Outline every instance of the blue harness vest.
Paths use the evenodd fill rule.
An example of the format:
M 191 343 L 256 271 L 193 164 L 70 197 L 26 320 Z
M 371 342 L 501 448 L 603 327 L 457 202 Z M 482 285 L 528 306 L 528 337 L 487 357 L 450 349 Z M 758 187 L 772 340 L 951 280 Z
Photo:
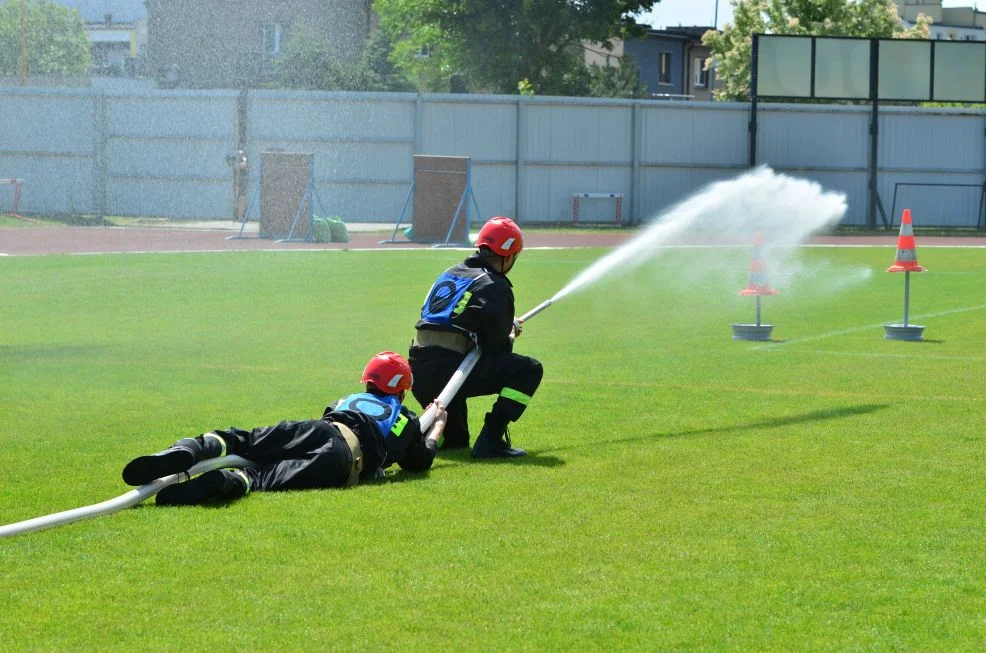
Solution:
M 408 421 L 406 417 L 401 414 L 401 402 L 395 395 L 386 395 L 380 396 L 369 393 L 357 393 L 348 396 L 340 401 L 334 410 L 350 410 L 359 412 L 369 417 L 381 436 L 385 438 L 392 436 L 399 437 Z
M 429 323 L 450 326 L 452 319 L 464 310 L 471 296 L 469 289 L 477 278 L 458 277 L 446 271 L 435 283 L 429 293 L 421 310 L 421 318 Z

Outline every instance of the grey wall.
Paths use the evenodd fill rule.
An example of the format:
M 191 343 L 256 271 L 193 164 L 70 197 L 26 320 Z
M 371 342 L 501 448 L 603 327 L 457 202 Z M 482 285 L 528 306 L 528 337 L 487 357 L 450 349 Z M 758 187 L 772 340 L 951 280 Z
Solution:
M 246 116 L 251 190 L 257 185 L 262 150 L 312 151 L 321 210 L 353 222 L 394 222 L 410 189 L 413 154 L 471 156 L 474 191 L 481 213 L 512 215 L 524 223 L 570 221 L 573 192 L 614 192 L 624 194 L 624 220 L 644 221 L 710 182 L 740 174 L 747 168 L 749 105 L 734 103 L 695 103 L 502 96 L 329 93 L 253 91 L 248 96 Z M 26 179 L 20 208 L 28 213 L 89 213 L 195 219 L 231 219 L 233 212 L 233 172 L 227 160 L 236 151 L 236 93 L 231 91 L 119 91 L 0 88 L 0 176 Z M 881 108 L 879 193 L 889 213 L 897 182 L 969 184 L 974 187 L 899 187 L 896 212 L 910 207 L 923 225 L 975 226 L 984 171 L 984 116 L 972 110 Z M 758 161 L 847 193 L 850 207 L 844 224 L 861 225 L 866 222 L 869 108 L 862 107 L 759 104 Z M 605 222 L 614 220 L 612 201 L 584 202 L 582 219 Z

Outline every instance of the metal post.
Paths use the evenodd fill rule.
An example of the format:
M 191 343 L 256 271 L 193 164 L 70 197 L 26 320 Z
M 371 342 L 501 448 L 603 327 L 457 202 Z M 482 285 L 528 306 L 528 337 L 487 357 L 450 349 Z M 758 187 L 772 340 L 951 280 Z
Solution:
M 986 200 L 986 125 L 984 125 L 983 130 L 984 145 L 983 150 L 983 158 L 982 181 L 980 195 L 979 210 L 977 214 L 977 229 L 982 230 L 986 229 L 986 215 L 983 211 L 984 204 L 984 200 Z
M 423 131 L 424 115 L 424 102 L 420 91 L 416 96 L 414 105 L 413 136 L 414 143 L 409 157 L 410 179 L 410 189 L 408 199 L 411 199 L 410 192 L 413 192 L 414 188 L 416 165 L 415 167 L 415 156 L 424 153 L 424 135 Z M 414 212 L 414 203 L 410 203 L 412 234 L 413 236 Z M 395 233 L 400 224 L 400 221 L 395 227 Z M 402 209 L 402 217 L 404 212 Z
M 910 271 L 905 271 L 904 302 L 904 312 L 903 325 L 908 326 L 909 293 Z
M 878 84 L 879 43 L 877 39 L 871 39 L 870 52 L 870 90 L 871 112 L 870 134 L 869 181 L 869 201 L 867 217 L 867 228 L 872 229 L 876 228 L 877 196 L 878 189 L 877 185 L 879 116 Z
M 95 196 L 95 209 L 100 219 L 107 214 L 107 196 L 109 169 L 107 150 L 110 133 L 107 114 L 107 96 L 102 92 L 95 97 L 96 129 L 96 150 L 94 154 Z
M 415 99 L 414 108 L 414 114 L 413 127 L 414 131 L 413 138 L 414 142 L 413 149 L 411 153 L 412 171 L 413 165 L 414 155 L 422 153 L 423 127 L 423 100 L 422 96 L 419 92 Z
M 525 172 L 527 116 L 526 103 L 523 96 L 519 96 L 517 102 L 515 133 L 515 195 L 514 218 L 519 225 L 522 221 L 521 210 L 525 187 Z
M 751 103 L 750 118 L 748 126 L 749 134 L 749 156 L 748 163 L 751 168 L 756 166 L 757 156 L 757 77 L 759 42 L 759 35 L 754 34 L 752 44 L 750 89 Z
M 245 212 L 249 183 L 247 131 L 248 111 L 248 89 L 245 87 L 240 89 L 235 102 L 235 111 L 234 124 L 236 139 L 232 169 L 232 184 L 233 192 L 232 211 L 233 221 L 239 221 L 244 217 L 240 212 Z
M 756 326 L 761 326 L 761 296 L 757 294 L 756 299 Z
M 640 139 L 643 131 L 637 123 L 642 120 L 641 116 L 642 112 L 638 101 L 634 99 L 631 110 L 631 158 L 632 156 L 628 214 L 630 225 L 635 225 L 642 217 L 639 210 L 640 204 L 637 192 L 641 185 L 639 181 L 640 171 Z

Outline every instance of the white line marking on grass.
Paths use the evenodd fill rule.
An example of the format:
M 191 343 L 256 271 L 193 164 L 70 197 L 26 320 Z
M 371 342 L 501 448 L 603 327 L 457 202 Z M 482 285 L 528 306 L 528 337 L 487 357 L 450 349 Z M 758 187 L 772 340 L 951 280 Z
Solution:
M 806 343 L 847 334 L 877 329 L 883 327 L 885 323 L 879 323 L 856 327 L 834 331 L 798 339 L 794 339 L 754 346 L 751 350 L 769 350 L 789 345 Z M 912 316 L 916 320 L 920 320 L 954 314 L 969 312 L 986 309 L 986 304 L 947 310 L 938 312 Z
M 301 248 L 297 247 L 281 249 L 275 248 L 240 249 L 204 249 L 182 250 L 146 250 L 124 251 L 84 252 L 63 252 L 16 254 L 10 254 L 0 253 L 0 256 L 22 257 L 55 256 L 59 255 L 76 256 L 138 255 L 151 254 L 194 254 L 241 253 L 262 252 L 266 253 L 315 252 L 380 252 L 389 251 L 408 252 L 412 251 L 427 252 L 454 251 L 473 251 L 475 248 L 427 248 L 411 246 L 397 246 L 393 247 L 369 248 L 331 248 L 309 247 Z M 548 251 L 552 250 L 585 249 L 576 247 L 536 246 L 525 248 L 525 251 L 543 250 Z
M 112 251 L 102 252 L 79 252 L 67 253 L 74 256 L 149 254 L 178 254 L 217 253 L 240 253 L 261 252 L 265 253 L 328 252 L 336 252 L 415 251 L 430 251 L 432 250 L 412 247 L 374 248 L 364 248 L 354 249 L 340 248 L 294 247 L 285 249 L 269 248 L 245 249 L 164 250 L 147 250 L 116 252 Z
M 818 244 L 800 244 L 799 247 L 806 248 L 882 248 L 893 247 L 893 244 L 881 244 L 877 243 L 861 244 L 834 244 L 820 243 Z M 977 249 L 986 248 L 986 244 L 961 244 L 957 245 L 953 244 L 921 244 L 920 249 Z M 920 235 L 917 239 L 920 240 Z

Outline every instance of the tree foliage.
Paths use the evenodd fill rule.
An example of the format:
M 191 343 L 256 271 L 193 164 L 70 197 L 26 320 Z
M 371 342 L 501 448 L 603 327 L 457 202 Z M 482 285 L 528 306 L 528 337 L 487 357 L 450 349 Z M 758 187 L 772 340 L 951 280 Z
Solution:
M 391 59 L 425 90 L 447 91 L 452 78 L 462 80 L 468 90 L 501 93 L 572 94 L 570 90 L 601 84 L 610 90 L 625 86 L 624 72 L 593 70 L 587 78 L 582 72 L 583 42 L 605 43 L 615 37 L 640 34 L 632 15 L 647 10 L 661 0 L 374 0 L 374 9 L 380 19 L 380 26 L 395 44 Z
M 277 61 L 277 73 L 273 87 L 309 90 L 377 91 L 400 91 L 413 90 L 413 86 L 395 68 L 389 59 L 390 45 L 386 35 L 379 31 L 375 32 L 368 41 L 360 58 L 356 60 L 346 60 L 331 51 L 324 39 L 312 31 L 302 28 L 288 39 L 284 52 Z
M 625 54 L 617 66 L 607 66 L 596 64 L 586 65 L 580 56 L 571 60 L 568 70 L 563 71 L 553 80 L 551 93 L 556 95 L 588 97 L 637 98 L 646 96 L 647 92 L 646 84 L 640 81 L 639 70 L 631 55 Z M 517 91 L 523 95 L 537 95 L 536 89 L 525 79 L 518 83 Z
M 727 24 L 721 33 L 710 31 L 703 36 L 703 43 L 711 48 L 712 53 L 706 67 L 715 67 L 718 87 L 714 91 L 715 99 L 744 101 L 749 99 L 750 64 L 752 49 L 752 35 L 756 33 L 883 38 L 927 38 L 930 19 L 920 19 L 915 27 L 906 30 L 899 20 L 895 0 L 731 0 L 734 8 L 733 23 Z
M 27 0 L 25 18 L 26 55 L 29 73 L 33 75 L 57 74 L 64 75 L 86 75 L 91 59 L 91 51 L 89 41 L 84 29 L 84 21 L 78 11 L 56 4 L 50 0 Z M 0 76 L 15 76 L 19 74 L 21 21 L 20 21 L 21 0 L 7 0 L 0 4 Z

